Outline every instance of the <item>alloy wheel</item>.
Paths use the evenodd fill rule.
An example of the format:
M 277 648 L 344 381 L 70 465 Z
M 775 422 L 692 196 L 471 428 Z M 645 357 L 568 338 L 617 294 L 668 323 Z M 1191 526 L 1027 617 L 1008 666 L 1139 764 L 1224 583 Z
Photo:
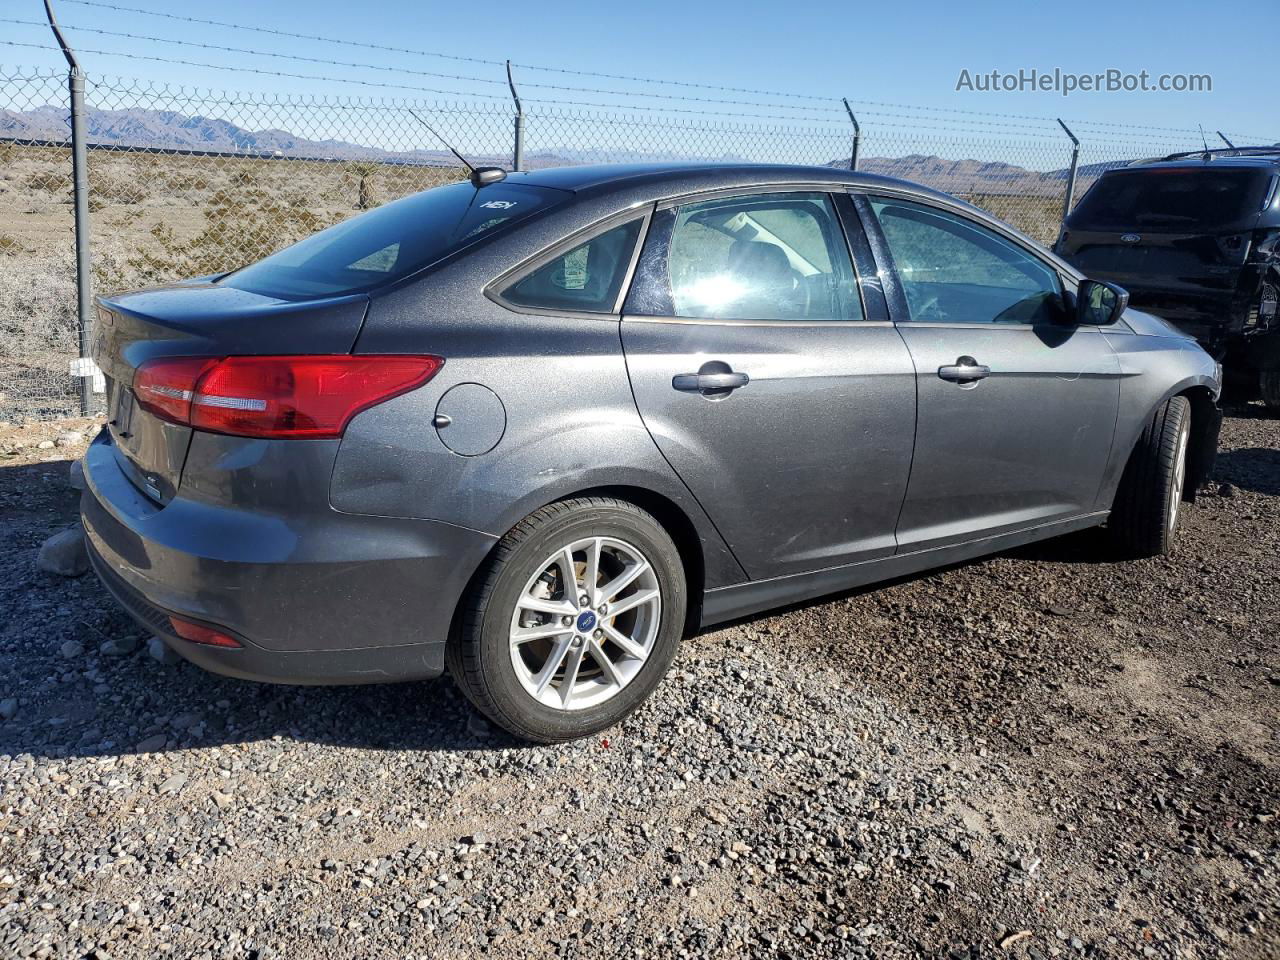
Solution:
M 621 691 L 640 673 L 653 648 L 661 623 L 661 591 L 654 567 L 637 547 L 616 537 L 588 537 L 570 542 L 544 560 L 525 584 L 512 615 L 509 632 L 511 662 L 522 687 L 538 702 L 559 710 L 581 710 L 603 703 Z

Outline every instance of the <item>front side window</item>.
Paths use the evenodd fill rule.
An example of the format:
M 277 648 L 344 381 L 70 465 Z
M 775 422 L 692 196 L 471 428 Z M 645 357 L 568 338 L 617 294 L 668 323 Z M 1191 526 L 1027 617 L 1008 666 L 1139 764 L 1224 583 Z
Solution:
M 614 310 L 643 221 L 636 219 L 601 233 L 561 254 L 524 276 L 502 292 L 503 299 L 515 305 L 558 310 L 608 313 Z
M 1062 292 L 1059 274 L 1028 251 L 975 222 L 948 211 L 904 201 L 870 197 L 871 206 L 880 225 L 903 288 L 913 322 L 979 322 L 1036 324 L 1058 322 L 1062 316 Z
M 667 255 L 667 277 L 674 316 L 691 318 L 812 321 L 817 320 L 860 320 L 863 316 L 848 248 L 830 198 L 824 193 L 779 193 L 707 201 L 683 206 L 677 209 Z

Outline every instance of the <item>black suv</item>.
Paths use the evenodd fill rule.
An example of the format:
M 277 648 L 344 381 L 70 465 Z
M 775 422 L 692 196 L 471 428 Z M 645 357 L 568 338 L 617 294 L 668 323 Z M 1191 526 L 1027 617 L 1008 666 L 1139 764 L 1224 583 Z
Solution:
M 1280 146 L 1207 150 L 1142 161 L 1101 174 L 1069 215 L 1054 250 L 1089 276 L 1114 282 L 1129 290 L 1132 305 L 1163 318 L 1195 336 L 1213 356 L 1223 362 L 1234 391 L 1243 398 L 1261 397 L 1272 410 L 1280 410 L 1280 318 L 1276 313 L 1280 285 Z

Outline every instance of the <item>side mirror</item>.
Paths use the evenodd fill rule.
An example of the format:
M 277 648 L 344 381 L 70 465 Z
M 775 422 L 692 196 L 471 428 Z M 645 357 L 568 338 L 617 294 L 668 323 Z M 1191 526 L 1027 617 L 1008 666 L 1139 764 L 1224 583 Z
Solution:
M 1127 308 L 1129 300 L 1129 293 L 1119 286 L 1106 282 L 1086 279 L 1080 282 L 1076 296 L 1076 321 L 1077 325 L 1101 326 L 1115 324 Z

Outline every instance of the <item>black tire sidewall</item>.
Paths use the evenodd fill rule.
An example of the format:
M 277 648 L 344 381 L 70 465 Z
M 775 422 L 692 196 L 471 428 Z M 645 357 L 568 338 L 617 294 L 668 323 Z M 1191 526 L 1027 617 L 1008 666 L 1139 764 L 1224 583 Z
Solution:
M 547 521 L 516 547 L 500 569 L 480 616 L 478 636 L 472 638 L 487 694 L 498 715 L 492 718 L 511 731 L 532 739 L 560 741 L 589 735 L 612 726 L 636 709 L 652 692 L 668 670 L 684 630 L 687 597 L 682 565 L 675 545 L 659 524 L 642 511 L 609 506 L 582 506 L 574 508 L 566 516 Z M 509 649 L 510 622 L 516 603 L 535 568 L 565 543 L 593 536 L 616 537 L 637 547 L 653 567 L 661 593 L 660 627 L 652 650 L 639 675 L 611 699 L 584 710 L 560 711 L 537 702 L 521 685 L 511 661 Z

